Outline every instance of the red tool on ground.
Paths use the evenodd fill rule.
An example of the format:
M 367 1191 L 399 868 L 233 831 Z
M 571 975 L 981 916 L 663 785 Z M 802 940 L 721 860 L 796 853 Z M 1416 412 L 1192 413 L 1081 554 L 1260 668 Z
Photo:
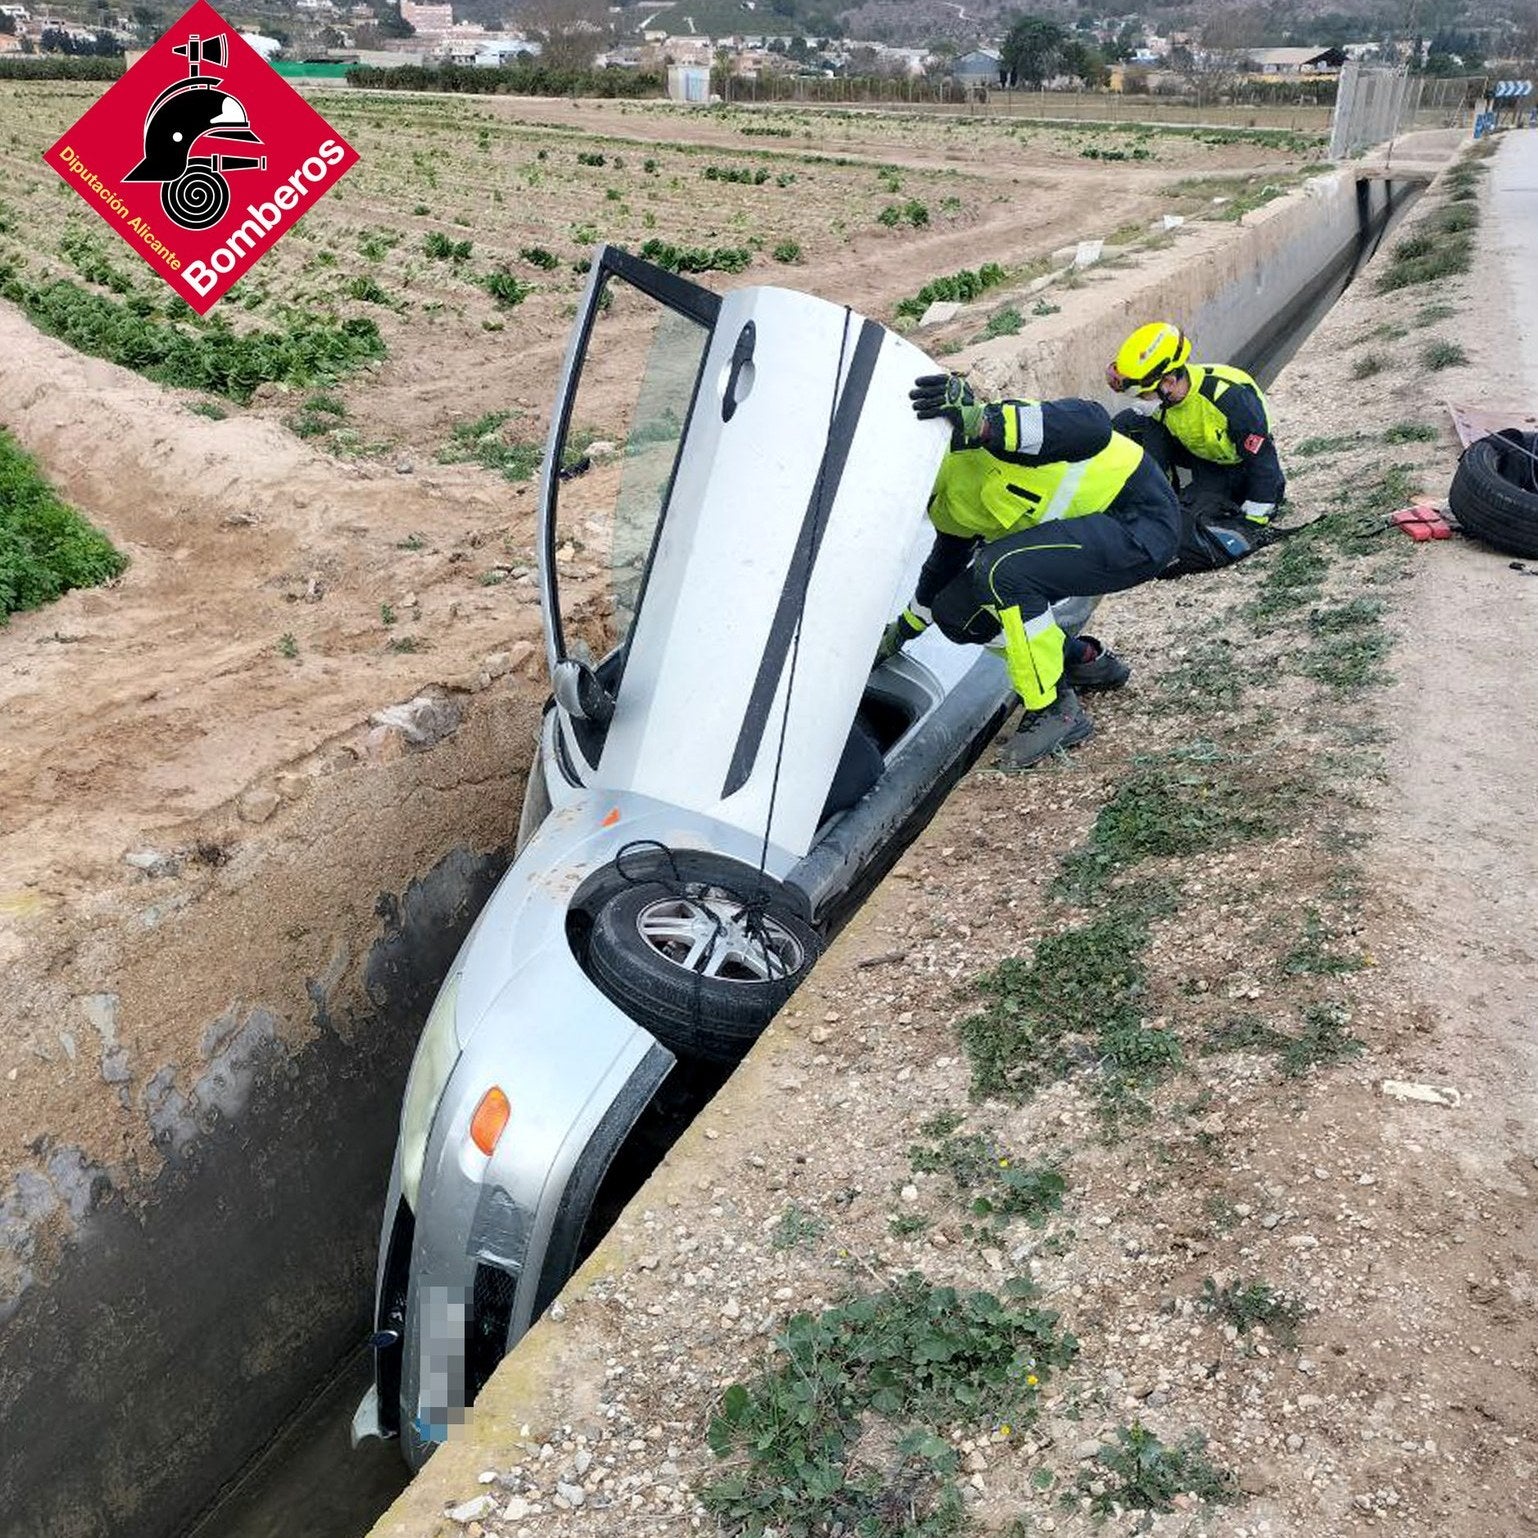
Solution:
M 1390 523 L 1399 528 L 1416 542 L 1450 538 L 1453 531 L 1440 510 L 1429 498 L 1416 498 L 1410 506 L 1397 510 L 1390 515 Z

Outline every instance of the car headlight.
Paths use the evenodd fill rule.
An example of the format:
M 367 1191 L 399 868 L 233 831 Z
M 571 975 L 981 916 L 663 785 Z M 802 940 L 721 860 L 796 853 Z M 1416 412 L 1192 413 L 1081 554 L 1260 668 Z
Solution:
M 409 1073 L 403 1103 L 400 1134 L 402 1194 L 408 1206 L 415 1212 L 428 1139 L 436 1109 L 459 1054 L 454 1022 L 460 974 L 456 973 L 441 987 L 423 1029 Z

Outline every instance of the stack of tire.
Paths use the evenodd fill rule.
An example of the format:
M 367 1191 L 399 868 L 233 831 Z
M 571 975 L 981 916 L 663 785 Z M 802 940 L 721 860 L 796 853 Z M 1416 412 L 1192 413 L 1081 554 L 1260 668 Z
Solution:
M 1538 558 L 1538 434 L 1509 429 L 1473 442 L 1462 456 L 1449 493 L 1449 506 L 1466 533 L 1501 551 L 1523 557 Z

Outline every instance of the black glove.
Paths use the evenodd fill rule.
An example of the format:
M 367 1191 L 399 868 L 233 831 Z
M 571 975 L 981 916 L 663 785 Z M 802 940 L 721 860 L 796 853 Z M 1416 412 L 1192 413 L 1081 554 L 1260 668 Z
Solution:
M 889 624 L 883 632 L 873 666 L 879 666 L 901 651 L 906 644 L 921 634 L 928 628 L 928 622 L 910 609 L 906 610 Z
M 950 373 L 919 376 L 909 394 L 914 412 L 920 420 L 946 419 L 952 426 L 951 448 L 958 449 L 973 446 L 983 441 L 985 408 L 978 404 L 969 383 L 960 375 Z

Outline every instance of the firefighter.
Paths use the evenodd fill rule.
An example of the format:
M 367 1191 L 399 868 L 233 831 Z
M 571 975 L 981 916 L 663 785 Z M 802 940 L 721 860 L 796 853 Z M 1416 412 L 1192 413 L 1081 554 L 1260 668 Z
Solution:
M 1156 322 L 1137 328 L 1122 345 L 1105 373 L 1110 388 L 1119 393 L 1129 391 L 1158 402 L 1151 418 L 1130 409 L 1116 415 L 1114 427 L 1137 441 L 1174 478 L 1179 469 L 1188 472 L 1191 481 L 1180 494 L 1198 523 L 1233 526 L 1253 536 L 1269 524 L 1285 494 L 1285 480 L 1272 434 L 1265 399 L 1253 377 L 1232 366 L 1192 364 L 1190 339 L 1172 323 Z
M 951 449 L 942 463 L 927 508 L 937 534 L 910 605 L 884 632 L 877 659 L 882 662 L 934 623 L 955 643 L 1001 643 L 1009 674 L 1026 710 L 1017 731 L 1001 752 L 1000 768 L 1022 769 L 1089 736 L 1093 728 L 1078 699 L 1078 689 L 1118 687 L 1129 675 L 1128 665 L 1089 636 L 1068 640 L 1051 613 L 1053 601 L 1125 590 L 1158 576 L 1176 553 L 1180 508 L 1166 476 L 1135 442 L 1113 431 L 1105 408 L 1086 399 L 978 401 L 961 375 L 941 374 L 920 377 L 909 395 L 919 420 L 941 419 L 951 425 Z

